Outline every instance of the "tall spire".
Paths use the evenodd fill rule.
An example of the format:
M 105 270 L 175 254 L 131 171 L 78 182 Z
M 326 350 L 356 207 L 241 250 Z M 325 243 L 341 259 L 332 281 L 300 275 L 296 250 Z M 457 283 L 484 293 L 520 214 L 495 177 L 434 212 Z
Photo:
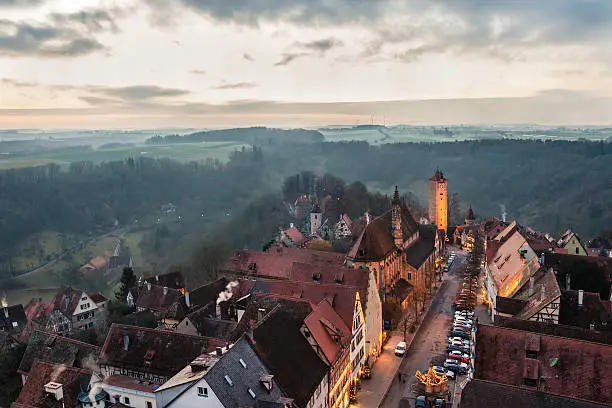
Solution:
M 392 203 L 393 206 L 397 205 L 401 205 L 398 189 L 397 185 L 396 187 L 395 185 L 395 190 L 393 198 Z

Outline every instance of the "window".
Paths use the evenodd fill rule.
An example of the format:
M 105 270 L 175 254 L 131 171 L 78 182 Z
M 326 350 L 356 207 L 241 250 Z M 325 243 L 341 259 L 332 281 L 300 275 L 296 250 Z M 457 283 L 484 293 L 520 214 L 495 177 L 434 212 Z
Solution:
M 577 254 L 579 254 L 579 249 L 580 248 L 576 247 L 575 252 Z
M 208 391 L 206 387 L 197 387 L 198 394 L 199 396 L 208 397 Z
M 14 328 L 18 327 L 18 322 L 12 322 L 12 327 Z
M 526 350 L 526 358 L 535 359 L 537 359 L 537 351 L 530 350 Z
M 153 408 L 153 406 L 151 402 L 150 401 L 146 401 L 146 408 Z
M 116 403 L 120 403 L 120 396 L 116 395 L 115 397 L 114 395 L 114 399 Z
M 525 378 L 524 381 L 525 385 L 528 386 L 533 387 L 537 387 L 537 380 L 533 379 Z
M 124 401 L 125 405 L 129 405 L 130 403 L 130 398 L 128 397 L 124 397 Z
M 82 297 L 81 300 L 83 301 L 87 300 L 87 297 Z

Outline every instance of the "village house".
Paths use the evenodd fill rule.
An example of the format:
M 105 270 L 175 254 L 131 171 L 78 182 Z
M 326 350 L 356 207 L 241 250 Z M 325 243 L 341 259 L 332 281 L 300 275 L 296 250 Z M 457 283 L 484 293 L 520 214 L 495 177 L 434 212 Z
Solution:
M 299 262 L 294 262 L 291 268 L 290 280 L 298 282 L 314 282 L 323 285 L 328 284 L 342 285 L 355 287 L 359 291 L 363 316 L 356 309 L 352 319 L 358 319 L 361 324 L 353 325 L 353 330 L 359 341 L 351 341 L 351 359 L 353 370 L 352 378 L 356 378 L 363 365 L 367 363 L 371 365 L 379 353 L 382 339 L 382 304 L 378 292 L 374 275 L 363 269 L 351 269 L 322 266 L 318 267 Z M 365 350 L 361 343 L 361 337 L 363 337 Z M 364 335 L 360 334 L 362 328 L 366 331 Z M 362 349 L 365 354 L 361 353 Z
M 419 239 L 405 250 L 405 271 L 402 277 L 412 286 L 422 293 L 430 291 L 435 283 L 436 271 L 436 244 L 438 237 L 437 230 L 434 226 L 426 225 L 419 225 Z
M 85 369 L 66 366 L 62 364 L 38 360 L 35 360 L 32 365 L 32 373 L 24 384 L 19 396 L 15 402 L 11 404 L 11 408 L 54 408 L 85 407 L 79 400 L 79 396 L 83 391 L 88 389 L 91 376 L 91 371 Z M 89 405 L 89 407 L 100 408 L 105 408 L 105 403 L 94 405 Z M 102 398 L 99 402 L 104 402 Z
M 487 302 L 493 319 L 497 313 L 497 297 L 512 298 L 521 289 L 540 268 L 540 264 L 535 252 L 531 248 L 526 240 L 518 230 L 517 222 L 513 222 L 492 240 L 487 242 L 487 249 L 485 257 L 485 285 Z
M 378 355 L 382 339 L 382 332 L 379 332 L 381 326 L 376 326 L 371 329 L 370 337 L 375 343 L 369 343 L 365 336 L 368 332 L 363 307 L 362 297 L 359 288 L 351 286 L 310 282 L 283 281 L 273 280 L 268 281 L 260 280 L 255 282 L 253 293 L 260 293 L 278 295 L 307 300 L 312 303 L 318 304 L 323 300 L 329 300 L 331 306 L 343 321 L 345 325 L 351 329 L 351 341 L 353 345 L 352 362 L 354 369 L 353 379 L 364 364 L 372 365 Z M 374 338 L 375 334 L 379 334 L 380 338 Z M 360 351 L 364 349 L 364 355 Z M 377 324 L 381 323 L 379 319 Z
M 145 282 L 138 290 L 135 302 L 136 311 L 140 312 L 145 311 L 149 311 L 155 314 L 161 327 L 171 329 L 177 326 L 188 313 L 188 308 L 186 304 L 185 297 L 180 290 L 170 288 L 166 286 L 160 286 Z M 134 302 L 130 292 L 127 300 L 129 304 Z
M 9 306 L 5 302 L 0 309 L 0 331 L 10 333 L 14 335 L 17 335 L 22 332 L 25 328 L 27 324 L 27 320 L 23 306 L 21 304 Z
M 562 253 L 585 256 L 588 254 L 581 240 L 576 233 L 568 229 L 560 238 L 557 242 L 558 248 L 562 250 L 557 250 L 557 252 Z
M 554 253 L 545 255 L 543 260 L 546 267 L 550 267 L 554 269 L 560 286 L 568 290 L 581 290 L 588 292 L 599 293 L 602 300 L 612 300 L 612 259 L 604 257 L 592 257 L 576 255 Z
M 327 300 L 323 300 L 316 305 L 312 304 L 312 312 L 305 318 L 301 331 L 321 360 L 330 367 L 329 376 L 329 395 L 328 404 L 330 408 L 344 407 L 344 403 L 348 398 L 349 388 L 352 383 L 351 350 L 352 343 L 361 343 L 361 348 L 356 351 L 358 362 L 364 357 L 363 340 L 358 338 L 353 339 L 351 330 L 345 324 L 331 306 Z M 354 321 L 353 326 L 362 326 L 362 321 Z
M 212 316 L 208 308 L 203 307 L 189 314 L 176 326 L 175 331 L 182 334 L 197 336 L 210 337 L 227 340 L 233 343 L 238 340 L 241 334 L 237 332 L 237 321 L 229 320 L 222 320 Z
M 253 348 L 267 369 L 274 375 L 274 379 L 288 398 L 292 399 L 293 405 L 298 408 L 323 407 L 328 408 L 329 386 L 329 366 L 324 363 L 300 331 L 302 325 L 306 316 L 294 313 L 280 306 L 271 313 L 253 329 L 252 340 Z
M 168 273 L 156 275 L 148 278 L 144 278 L 144 283 L 150 283 L 154 285 L 165 287 L 178 290 L 184 293 L 185 289 L 185 279 L 180 271 L 176 271 Z
M 164 330 L 155 330 L 147 328 L 113 324 L 111 327 L 101 352 L 99 365 L 103 376 L 118 375 L 126 376 L 160 385 L 177 373 L 195 358 L 201 354 L 215 351 L 216 347 L 227 347 L 228 343 L 224 340 L 195 336 L 190 336 Z
M 52 300 L 49 307 L 45 309 L 45 313 L 43 317 L 46 319 L 44 326 L 46 330 L 58 333 L 67 333 L 76 329 L 104 328 L 107 323 L 108 314 L 107 299 L 99 293 L 93 293 L 89 294 L 81 290 L 70 287 L 61 287 Z
M 194 381 L 171 402 L 167 407 L 217 407 L 221 408 L 250 407 L 258 407 L 262 406 L 278 408 L 292 407 L 292 400 L 286 397 L 276 380 L 274 375 L 267 369 L 253 349 L 253 346 L 248 339 L 242 338 L 214 362 L 196 374 L 198 378 Z M 180 383 L 181 373 L 162 386 L 161 391 L 165 390 L 169 383 L 175 382 Z
M 334 239 L 339 240 L 346 239 L 352 236 L 352 221 L 347 214 L 342 214 L 338 222 L 334 226 Z
M 476 335 L 476 362 L 474 368 L 474 378 L 515 386 L 523 387 L 535 391 L 541 391 L 572 398 L 577 398 L 607 404 L 612 404 L 612 378 L 607 373 L 612 361 L 612 345 L 594 343 L 578 340 L 487 325 L 479 325 Z
M 34 330 L 28 339 L 27 346 L 17 371 L 22 377 L 22 381 L 24 385 L 32 370 L 35 359 L 51 363 L 60 364 L 66 367 L 85 368 L 96 359 L 100 351 L 99 347 L 55 334 Z

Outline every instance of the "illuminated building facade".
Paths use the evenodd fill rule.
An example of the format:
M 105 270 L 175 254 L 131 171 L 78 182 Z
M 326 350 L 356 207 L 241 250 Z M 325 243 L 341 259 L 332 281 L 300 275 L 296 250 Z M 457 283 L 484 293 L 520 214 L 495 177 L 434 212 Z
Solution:
M 448 180 L 444 178 L 444 174 L 437 169 L 435 175 L 429 179 L 428 202 L 428 211 L 430 223 L 437 226 L 440 229 L 446 232 L 448 227 Z

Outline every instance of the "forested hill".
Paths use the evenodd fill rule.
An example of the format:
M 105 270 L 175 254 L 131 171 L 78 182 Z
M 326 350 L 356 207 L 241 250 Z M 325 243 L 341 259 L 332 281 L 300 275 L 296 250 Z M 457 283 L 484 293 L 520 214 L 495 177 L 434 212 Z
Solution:
M 324 136 L 319 132 L 314 130 L 294 129 L 285 130 L 262 127 L 253 127 L 249 128 L 239 128 L 198 132 L 182 136 L 178 135 L 158 136 L 153 137 L 147 140 L 148 144 L 188 143 L 207 142 L 238 142 L 256 145 L 290 144 L 313 143 L 324 141 Z

